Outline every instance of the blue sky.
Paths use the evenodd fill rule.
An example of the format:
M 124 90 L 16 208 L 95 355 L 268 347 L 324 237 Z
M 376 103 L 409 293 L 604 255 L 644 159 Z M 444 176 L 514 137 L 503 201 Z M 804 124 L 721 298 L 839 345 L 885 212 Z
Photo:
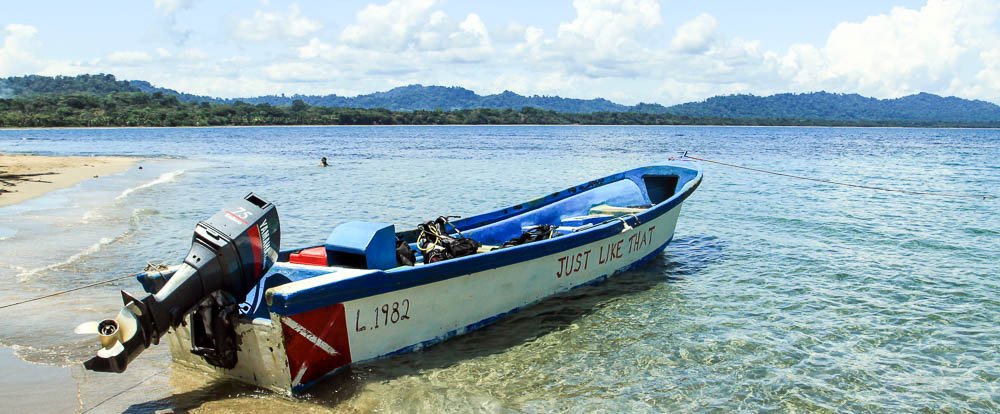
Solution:
M 146 0 L 89 3 L 40 1 L 8 4 L 0 17 L 0 75 L 106 73 L 193 93 L 229 97 L 284 93 L 356 95 L 414 83 L 467 87 L 480 93 L 512 92 L 585 98 L 604 97 L 629 105 L 639 102 L 678 103 L 731 93 L 766 94 L 823 90 L 891 98 L 923 91 L 998 102 L 1000 87 L 1000 2 L 988 0 L 889 0 L 818 2 L 762 0 L 753 1 L 607 0 L 545 1 L 510 0 L 502 2 L 440 0 L 324 1 L 274 1 Z

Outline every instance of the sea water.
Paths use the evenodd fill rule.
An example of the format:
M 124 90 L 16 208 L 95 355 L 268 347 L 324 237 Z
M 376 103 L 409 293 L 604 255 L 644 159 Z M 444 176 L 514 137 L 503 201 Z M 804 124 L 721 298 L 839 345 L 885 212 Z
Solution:
M 164 345 L 148 350 L 120 375 L 87 372 L 78 364 L 94 351 L 96 340 L 71 334 L 77 323 L 112 316 L 121 305 L 118 290 L 142 291 L 133 279 L 0 310 L 0 411 L 134 411 L 219 409 L 242 412 L 409 411 L 587 412 L 766 411 L 997 411 L 1000 406 L 1000 202 L 990 198 L 913 195 L 859 189 L 752 172 L 706 163 L 704 184 L 683 206 L 674 242 L 648 265 L 595 286 L 578 289 L 536 305 L 486 328 L 418 352 L 359 365 L 294 399 L 173 366 Z M 0 152 L 54 155 L 124 155 L 142 159 L 130 170 L 0 209 L 0 305 L 139 271 L 148 263 L 176 263 L 186 253 L 195 223 L 210 216 L 227 201 L 253 191 L 277 205 L 281 219 L 283 248 L 317 243 L 338 223 L 353 220 L 387 221 L 402 230 L 439 215 L 467 215 L 511 205 L 620 170 L 663 161 L 684 151 L 700 157 L 825 180 L 953 195 L 1000 194 L 1000 131 L 933 129 L 515 126 L 0 130 Z M 327 157 L 331 167 L 319 167 L 320 157 Z

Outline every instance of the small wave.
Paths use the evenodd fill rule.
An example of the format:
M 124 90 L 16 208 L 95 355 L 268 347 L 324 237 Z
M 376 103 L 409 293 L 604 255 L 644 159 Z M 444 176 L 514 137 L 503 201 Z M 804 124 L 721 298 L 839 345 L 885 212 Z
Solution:
M 158 210 L 154 209 L 135 209 L 129 218 L 129 222 L 130 226 L 134 229 L 141 226 L 151 217 L 160 214 Z
M 91 220 L 95 219 L 102 219 L 105 217 L 97 210 L 88 210 L 82 217 L 80 221 L 81 223 L 86 224 L 90 223 Z
M 73 263 L 82 258 L 100 251 L 106 246 L 123 237 L 125 234 L 112 238 L 101 238 L 100 241 L 84 249 L 79 252 L 68 257 L 66 260 L 41 267 L 24 271 L 17 275 L 20 282 L 24 282 L 28 280 L 32 277 L 42 272 L 56 269 Z
M 57 346 L 52 348 L 38 347 L 27 345 L 0 343 L 0 346 L 10 349 L 15 357 L 26 363 L 47 365 L 52 366 L 70 366 L 82 362 L 82 355 L 87 355 L 87 353 L 81 352 L 74 348 L 70 348 L 63 346 Z M 81 346 L 75 347 L 84 350 L 82 340 Z M 86 345 L 93 345 L 89 343 Z
M 972 235 L 983 236 L 993 236 L 1000 235 L 1000 231 L 984 228 L 974 228 L 968 227 L 963 229 L 967 233 Z M 0 239 L 2 239 L 2 234 L 0 234 Z
M 173 181 L 174 180 L 185 172 L 184 170 L 178 170 L 161 174 L 158 178 L 150 182 L 131 188 L 124 190 L 120 195 L 115 198 L 116 202 L 122 200 L 129 196 L 133 192 L 151 187 L 161 184 Z

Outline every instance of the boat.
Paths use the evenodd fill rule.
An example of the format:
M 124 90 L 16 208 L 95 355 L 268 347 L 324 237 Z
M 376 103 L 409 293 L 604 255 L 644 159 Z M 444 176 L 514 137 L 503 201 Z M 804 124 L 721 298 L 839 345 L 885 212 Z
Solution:
M 136 277 L 148 294 L 141 299 L 122 291 L 125 307 L 115 318 L 81 324 L 76 332 L 99 335 L 102 348 L 84 365 L 93 371 L 120 372 L 143 350 L 165 339 L 175 362 L 281 393 L 297 394 L 353 364 L 421 349 L 490 324 L 519 309 L 579 286 L 593 284 L 638 266 L 657 256 L 672 240 L 682 204 L 703 181 L 700 166 L 692 161 L 673 161 L 616 173 L 516 205 L 465 218 L 444 217 L 398 233 L 393 223 L 349 222 L 336 226 L 324 243 L 279 251 L 280 232 L 275 207 L 252 193 L 196 226 L 191 250 L 181 265 L 148 269 Z

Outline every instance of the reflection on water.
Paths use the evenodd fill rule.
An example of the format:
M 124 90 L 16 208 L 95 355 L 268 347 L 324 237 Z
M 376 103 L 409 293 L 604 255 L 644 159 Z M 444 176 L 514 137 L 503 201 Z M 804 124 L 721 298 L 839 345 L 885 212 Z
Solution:
M 93 340 L 71 334 L 76 323 L 106 316 L 121 307 L 117 289 L 140 290 L 132 280 L 8 309 L 0 328 L 0 367 L 24 371 L 24 375 L 0 376 L 0 388 L 14 396 L 38 387 L 75 389 L 77 396 L 64 404 L 92 412 L 149 411 L 309 412 L 574 411 L 642 412 L 733 411 L 998 411 L 1000 321 L 1000 243 L 996 201 L 902 196 L 752 174 L 707 164 L 705 183 L 683 207 L 674 242 L 647 266 L 534 305 L 489 327 L 418 352 L 359 365 L 294 399 L 174 366 L 165 347 L 150 348 L 121 376 L 86 372 L 77 364 L 93 352 Z M 278 206 L 286 248 L 324 239 L 335 224 L 350 220 L 389 221 L 404 229 L 438 214 L 471 214 L 514 203 L 605 174 L 665 159 L 677 150 L 690 150 L 706 157 L 819 178 L 920 191 L 989 192 L 1000 187 L 1000 132 L 989 130 L 647 127 L 484 127 L 310 128 L 247 128 L 0 131 L 0 150 L 66 154 L 134 155 L 148 157 L 144 169 L 1 209 L 0 304 L 141 270 L 147 261 L 173 263 L 186 252 L 194 223 L 211 215 L 225 200 L 253 190 Z M 0 402 L 3 411 L 62 410 L 63 403 L 24 397 L 16 407 Z M 329 158 L 332 168 L 316 168 L 320 155 Z

